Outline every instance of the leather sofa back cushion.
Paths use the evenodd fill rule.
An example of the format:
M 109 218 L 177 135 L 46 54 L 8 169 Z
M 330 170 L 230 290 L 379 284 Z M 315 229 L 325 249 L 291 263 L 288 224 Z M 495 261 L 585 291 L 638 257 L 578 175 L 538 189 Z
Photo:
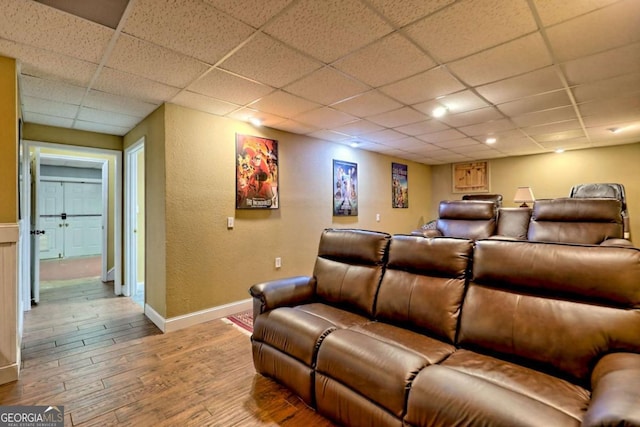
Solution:
M 316 295 L 319 299 L 334 305 L 352 308 L 358 312 L 372 317 L 375 298 L 381 279 L 390 238 L 390 234 L 368 231 L 344 229 L 327 229 L 322 233 L 313 275 L 316 280 Z
M 464 291 L 466 274 L 473 247 L 472 240 L 448 238 L 427 238 L 397 235 L 393 237 L 390 244 L 388 265 L 380 287 L 376 305 L 376 319 L 437 335 L 452 343 L 455 339 L 456 328 Z
M 459 337 L 459 344 L 524 358 L 587 383 L 590 369 L 603 354 L 618 351 L 640 352 L 640 286 L 640 250 L 633 248 L 586 246 L 491 240 L 476 242 L 472 279 L 464 302 Z
M 488 201 L 470 201 L 444 201 L 439 204 L 439 219 L 446 219 L 473 220 L 489 220 L 494 218 L 496 214 L 496 207 L 494 202 Z
M 436 227 L 440 232 L 444 236 L 476 240 L 485 238 L 495 234 L 496 224 L 496 207 L 494 203 L 490 201 L 442 201 L 439 206 L 439 217 L 436 223 Z
M 589 244 L 597 244 L 609 238 L 623 238 L 623 227 L 620 201 L 615 199 L 585 199 L 557 198 L 559 199 L 537 200 L 534 205 L 531 221 L 528 232 L 528 239 L 535 241 L 548 241 Z

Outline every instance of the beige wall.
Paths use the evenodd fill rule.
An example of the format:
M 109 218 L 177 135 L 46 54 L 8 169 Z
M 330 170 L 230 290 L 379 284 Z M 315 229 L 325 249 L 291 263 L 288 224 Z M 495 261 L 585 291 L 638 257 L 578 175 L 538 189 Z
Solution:
M 625 186 L 628 207 L 631 223 L 631 237 L 636 243 L 640 241 L 640 200 L 637 196 L 640 192 L 640 173 L 638 169 L 640 162 L 640 143 L 633 144 L 569 151 L 559 154 L 554 153 L 489 160 L 491 193 L 504 194 L 504 206 L 516 206 L 513 197 L 518 186 L 531 186 L 536 198 L 568 197 L 571 186 L 582 183 L 604 183 L 609 182 L 620 183 Z M 437 218 L 437 207 L 440 200 L 461 199 L 461 194 L 452 194 L 452 165 L 433 166 L 431 201 L 431 209 L 426 216 L 431 219 Z
M 123 138 L 119 136 L 58 127 L 29 123 L 25 123 L 23 130 L 23 139 L 29 140 L 87 147 L 122 151 L 123 147 Z
M 308 274 L 312 271 L 321 230 L 327 227 L 354 227 L 398 233 L 407 233 L 418 225 L 429 206 L 430 171 L 428 166 L 407 162 L 409 169 L 409 209 L 391 209 L 391 162 L 397 159 L 267 128 L 257 129 L 245 123 L 218 117 L 167 103 L 165 107 L 165 163 L 161 162 L 160 131 L 147 119 L 143 125 L 155 136 L 147 135 L 146 143 L 147 221 L 147 266 L 155 266 L 147 270 L 147 302 L 159 313 L 168 318 L 249 298 L 248 289 L 253 283 L 300 274 Z M 280 208 L 276 210 L 235 210 L 235 136 L 236 132 L 279 140 L 280 192 Z M 358 163 L 359 187 L 359 217 L 332 217 L 332 158 Z M 161 229 L 162 208 L 153 206 L 154 192 L 164 185 L 159 168 L 166 164 L 165 239 L 159 240 L 154 227 Z M 166 313 L 155 305 L 162 289 L 152 277 L 162 264 L 166 266 Z M 125 138 L 125 146 L 133 143 L 146 132 L 140 128 Z M 235 217 L 235 229 L 227 230 L 227 217 Z M 282 269 L 274 269 L 275 256 L 282 257 Z M 166 258 L 159 248 L 166 241 Z M 375 214 L 380 213 L 381 221 L 376 223 Z
M 124 144 L 125 149 L 137 142 L 140 138 L 145 137 L 144 161 L 145 167 L 145 210 L 147 214 L 145 220 L 145 264 L 147 268 L 145 272 L 145 303 L 150 305 L 161 316 L 166 317 L 167 310 L 166 291 L 166 260 L 165 203 L 165 106 L 163 105 L 146 118 L 124 137 Z
M 18 223 L 17 171 L 18 109 L 16 60 L 0 56 L 0 104 L 0 223 Z

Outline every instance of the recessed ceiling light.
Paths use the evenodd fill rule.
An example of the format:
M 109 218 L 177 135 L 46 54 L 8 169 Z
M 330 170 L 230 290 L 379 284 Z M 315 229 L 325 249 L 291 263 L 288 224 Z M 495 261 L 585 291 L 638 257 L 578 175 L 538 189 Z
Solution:
M 608 130 L 612 133 L 616 134 L 621 132 L 624 128 L 612 127 L 614 128 L 608 128 Z
M 555 150 L 555 153 L 563 153 L 565 150 L 563 148 L 559 148 Z
M 432 116 L 437 118 L 440 117 L 444 116 L 447 112 L 447 108 L 443 106 L 441 106 L 434 108 L 432 111 Z
M 254 117 L 250 117 L 248 120 L 249 122 L 255 126 L 259 126 L 258 127 L 262 126 L 262 121 L 259 119 Z
M 498 140 L 494 137 L 490 137 L 485 140 L 485 142 L 488 144 L 493 144 Z
M 352 148 L 356 148 L 360 146 L 360 143 L 358 141 L 354 141 L 349 144 Z

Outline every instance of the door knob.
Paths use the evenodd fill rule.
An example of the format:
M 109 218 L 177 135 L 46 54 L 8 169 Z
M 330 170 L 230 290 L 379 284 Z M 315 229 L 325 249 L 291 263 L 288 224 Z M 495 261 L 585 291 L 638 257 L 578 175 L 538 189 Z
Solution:
M 69 223 L 65 223 L 65 227 L 68 227 L 69 225 Z

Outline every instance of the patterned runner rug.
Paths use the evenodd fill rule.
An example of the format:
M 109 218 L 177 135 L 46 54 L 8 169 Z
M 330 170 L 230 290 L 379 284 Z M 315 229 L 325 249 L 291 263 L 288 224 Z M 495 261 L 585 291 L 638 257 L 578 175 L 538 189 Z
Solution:
M 233 324 L 234 324 L 240 328 L 251 333 L 253 332 L 253 323 L 252 310 L 238 313 L 228 316 L 224 319 Z

